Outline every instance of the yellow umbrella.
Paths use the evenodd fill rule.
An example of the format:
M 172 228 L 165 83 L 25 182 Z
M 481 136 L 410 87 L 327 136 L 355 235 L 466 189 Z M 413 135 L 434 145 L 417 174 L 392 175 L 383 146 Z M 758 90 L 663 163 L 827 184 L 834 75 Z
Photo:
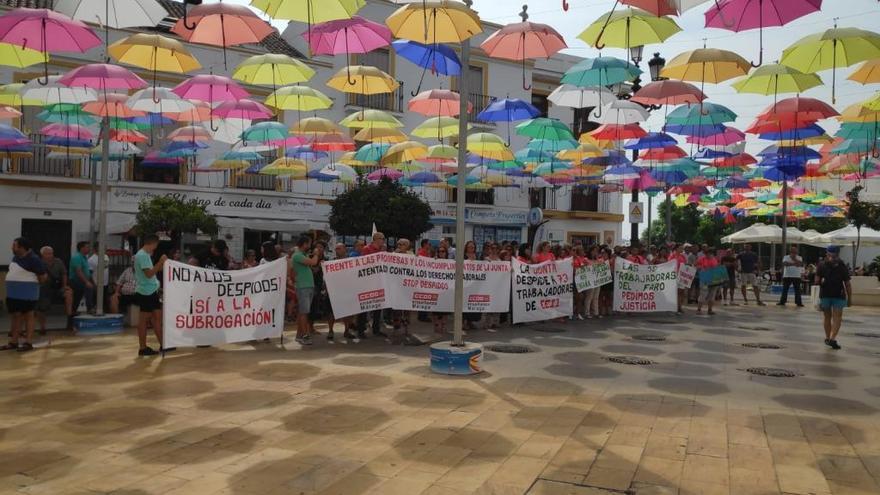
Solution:
M 838 118 L 841 122 L 858 123 L 871 123 L 880 121 L 880 110 L 873 109 L 864 103 L 857 103 L 847 107 L 840 115 Z
M 466 5 L 460 2 L 449 0 L 425 1 L 408 4 L 401 7 L 386 19 L 386 24 L 391 30 L 394 37 L 412 40 L 425 44 L 448 43 L 457 43 L 466 40 L 482 31 L 481 21 L 475 12 Z
M 353 113 L 344 118 L 339 124 L 344 127 L 361 129 L 369 127 L 376 128 L 398 128 L 403 127 L 403 123 L 389 113 L 381 110 L 373 109 L 364 109 L 364 110 Z
M 28 98 L 22 98 L 21 93 L 24 87 L 24 83 L 12 83 L 10 84 L 0 85 L 0 105 L 17 106 L 42 106 L 44 103 L 38 99 Z
M 873 97 L 863 103 L 864 107 L 873 110 L 880 110 L 880 92 Z
M 561 160 L 576 162 L 578 163 L 587 158 L 603 156 L 605 152 L 596 145 L 589 143 L 581 144 L 575 149 L 563 150 L 557 153 L 556 157 Z
M 671 19 L 667 17 L 659 17 L 642 10 L 634 8 L 628 8 L 617 11 L 613 10 L 603 15 L 583 31 L 578 37 L 589 45 L 601 50 L 605 46 L 628 49 L 632 47 L 661 43 L 682 29 Z
M 402 163 L 420 159 L 427 155 L 427 146 L 421 143 L 414 141 L 405 141 L 397 144 L 390 147 L 383 156 L 380 162 L 382 165 Z
M 297 85 L 279 88 L 269 95 L 264 101 L 266 105 L 282 110 L 310 111 L 327 109 L 331 107 L 333 103 L 331 99 L 321 92 L 316 89 L 306 86 L 295 86 Z
M 22 68 L 41 63 L 46 63 L 49 59 L 48 54 L 35 50 L 8 43 L 0 43 L 0 65 Z
M 355 157 L 356 151 L 350 151 L 342 154 L 337 161 L 339 163 L 351 166 L 373 166 L 376 164 L 362 161 L 356 159 Z
M 248 168 L 251 164 L 245 160 L 223 159 L 219 159 L 213 161 L 208 168 L 212 170 L 236 170 Z
M 341 134 L 341 131 L 338 126 L 328 119 L 317 117 L 311 117 L 309 118 L 301 119 L 291 128 L 291 132 L 297 134 L 313 134 L 317 135 L 334 134 Z
M 615 145 L 613 141 L 605 140 L 599 140 L 592 136 L 588 133 L 582 133 L 579 138 L 578 142 L 583 145 L 587 145 L 594 146 L 600 150 L 604 150 L 613 149 Z
M 139 33 L 127 37 L 114 43 L 109 46 L 109 55 L 118 62 L 147 69 L 154 72 L 159 71 L 177 73 L 185 73 L 201 68 L 200 64 L 189 52 L 182 43 L 174 39 L 156 34 Z
M 478 154 L 483 151 L 494 151 L 509 150 L 508 146 L 501 137 L 491 133 L 482 132 L 471 134 L 467 137 L 467 150 Z
M 354 65 L 339 70 L 327 83 L 328 86 L 343 92 L 368 95 L 373 94 L 388 93 L 392 92 L 399 87 L 398 81 L 383 71 L 375 67 L 370 66 Z
M 880 83 L 880 58 L 877 59 L 869 60 L 865 62 L 854 72 L 847 78 L 850 80 L 864 84 Z
M 433 117 L 427 119 L 412 130 L 411 133 L 414 136 L 426 139 L 431 138 L 436 138 L 441 141 L 447 138 L 458 135 L 459 131 L 458 127 L 459 123 L 459 119 L 451 117 L 442 116 L 440 117 Z M 471 128 L 470 123 L 467 128 Z
M 777 145 L 781 147 L 810 146 L 826 144 L 834 142 L 834 138 L 826 134 L 823 134 L 818 136 L 802 139 L 782 140 L 777 142 Z
M 263 11 L 273 19 L 280 20 L 293 20 L 311 24 L 325 22 L 333 20 L 351 18 L 359 9 L 365 5 L 365 0 L 251 0 L 250 5 Z
M 702 83 L 718 83 L 748 74 L 751 64 L 741 56 L 731 51 L 717 49 L 701 48 L 680 54 L 673 58 L 660 73 L 663 77 L 685 81 L 694 81 Z
M 274 92 L 277 87 L 308 81 L 314 76 L 315 71 L 304 63 L 287 55 L 271 53 L 260 55 L 251 56 L 238 65 L 232 75 L 233 78 L 250 84 L 271 85 Z
M 367 142 L 377 142 L 395 144 L 408 140 L 406 134 L 396 129 L 390 128 L 380 128 L 369 127 L 361 129 L 353 137 L 354 141 Z
M 284 157 L 286 158 L 279 158 L 268 165 L 260 169 L 259 173 L 265 175 L 284 176 L 288 177 L 301 178 L 306 176 L 308 172 L 308 167 L 302 160 Z

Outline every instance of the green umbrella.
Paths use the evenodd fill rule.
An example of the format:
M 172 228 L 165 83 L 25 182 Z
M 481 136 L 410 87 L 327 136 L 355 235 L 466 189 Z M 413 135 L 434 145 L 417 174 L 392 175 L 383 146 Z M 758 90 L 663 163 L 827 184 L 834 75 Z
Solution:
M 760 94 L 765 96 L 789 93 L 802 93 L 808 89 L 823 85 L 822 80 L 815 74 L 802 72 L 796 69 L 780 64 L 773 64 L 760 67 L 748 75 L 732 83 L 733 87 L 740 93 Z
M 659 17 L 643 10 L 632 8 L 628 8 L 617 11 L 613 10 L 603 15 L 584 30 L 578 37 L 589 45 L 601 50 L 606 46 L 627 49 L 639 46 L 661 43 L 682 29 L 671 19 L 667 17 Z
M 582 87 L 597 86 L 609 86 L 626 81 L 631 81 L 643 73 L 640 69 L 627 61 L 613 57 L 598 57 L 585 59 L 570 67 L 564 74 L 560 82 Z
M 666 124 L 677 125 L 691 126 L 710 125 L 717 125 L 736 120 L 737 114 L 728 108 L 722 105 L 708 102 L 704 102 L 700 105 L 681 105 L 668 114 L 666 120 Z
M 701 164 L 690 158 L 681 158 L 671 162 L 658 164 L 654 169 L 661 172 L 681 172 L 689 178 L 693 178 L 700 174 L 700 170 Z
M 573 140 L 574 138 L 569 128 L 559 120 L 541 117 L 524 121 L 516 126 L 516 132 L 518 135 L 547 140 Z

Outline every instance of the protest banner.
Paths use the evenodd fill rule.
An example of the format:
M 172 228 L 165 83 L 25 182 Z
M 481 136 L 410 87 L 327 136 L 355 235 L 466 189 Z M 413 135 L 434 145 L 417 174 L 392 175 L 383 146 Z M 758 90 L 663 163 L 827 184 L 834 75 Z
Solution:
M 715 267 L 699 271 L 699 278 L 701 287 L 708 287 L 726 284 L 729 280 L 729 275 L 726 267 L 720 265 Z
M 199 345 L 211 345 L 281 337 L 284 326 L 284 312 L 287 271 L 286 258 L 252 268 L 233 271 L 221 271 L 197 267 L 169 260 L 163 269 L 163 326 L 165 347 L 189 347 Z
M 675 260 L 656 265 L 645 265 L 633 263 L 618 257 L 615 263 L 615 284 L 613 302 L 614 311 L 634 313 L 643 312 L 675 312 L 677 308 L 677 293 L 678 283 L 677 264 Z
M 550 261 L 538 264 L 530 264 L 522 263 L 517 258 L 513 260 L 513 323 L 538 321 L 571 316 L 573 311 L 573 272 L 572 259 L 568 258 L 560 261 Z
M 423 311 L 450 312 L 454 310 L 455 261 L 394 253 L 376 253 L 369 255 L 325 262 L 322 267 L 334 314 L 338 318 L 373 310 L 388 308 L 407 311 Z M 509 311 L 510 291 L 510 266 L 509 262 L 465 261 L 464 272 L 464 312 L 502 313 Z
M 678 276 L 678 289 L 689 289 L 693 284 L 697 271 L 696 267 L 689 265 L 684 265 L 684 264 L 679 267 Z
M 609 262 L 605 261 L 606 262 L 596 263 L 586 266 L 579 267 L 575 272 L 575 282 L 577 291 L 580 292 L 611 283 L 613 280 Z

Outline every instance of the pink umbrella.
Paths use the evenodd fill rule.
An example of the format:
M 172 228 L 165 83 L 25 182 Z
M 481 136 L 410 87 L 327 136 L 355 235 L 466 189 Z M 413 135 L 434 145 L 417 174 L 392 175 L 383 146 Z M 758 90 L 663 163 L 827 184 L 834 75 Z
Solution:
M 687 143 L 696 144 L 703 146 L 726 146 L 744 141 L 745 141 L 745 134 L 737 129 L 728 126 L 722 133 L 706 136 L 689 136 L 685 139 Z
M 302 34 L 308 43 L 312 53 L 316 55 L 322 54 L 331 55 L 345 53 L 347 61 L 351 53 L 365 53 L 390 44 L 391 32 L 386 26 L 363 18 L 359 16 L 353 16 L 352 18 L 333 20 L 316 25 Z M 349 70 L 348 74 L 349 84 L 353 85 L 357 84 L 351 78 Z M 345 64 L 348 71 L 349 65 Z
M 460 94 L 450 90 L 436 89 L 424 91 L 413 97 L 408 103 L 408 110 L 428 116 L 455 116 L 459 114 L 460 106 Z M 472 111 L 473 107 L 472 103 L 468 101 L 468 112 Z
M 186 126 L 177 129 L 168 134 L 167 139 L 171 141 L 208 141 L 212 139 L 211 136 L 205 128 L 198 126 Z
M 101 40 L 97 36 L 87 25 L 80 21 L 74 20 L 64 15 L 48 9 L 17 8 L 6 13 L 0 19 L 0 42 L 21 46 L 43 52 L 69 52 L 84 53 L 90 49 L 101 44 Z M 44 63 L 44 81 L 36 80 L 42 85 L 48 84 L 48 59 Z
M 641 190 L 643 191 L 649 188 L 657 185 L 657 180 L 652 177 L 649 170 L 641 170 L 639 173 L 639 177 L 635 179 L 624 179 L 623 183 L 625 190 Z
M 353 151 L 355 148 L 355 143 L 351 138 L 338 134 L 326 134 L 324 135 L 316 136 L 311 145 L 312 149 L 318 151 L 327 151 L 331 152 L 336 151 Z
M 41 128 L 39 134 L 55 137 L 63 137 L 78 140 L 90 140 L 94 138 L 94 134 L 86 127 L 78 125 L 67 125 L 60 123 L 52 123 Z
M 758 64 L 752 63 L 752 67 L 760 67 L 763 62 L 763 27 L 783 26 L 794 20 L 820 10 L 822 6 L 822 0 L 719 0 L 705 12 L 705 27 L 713 27 L 738 32 L 759 28 L 760 51 Z
M 550 26 L 544 24 L 528 22 L 527 6 L 524 5 L 521 14 L 522 22 L 518 23 L 508 24 L 492 34 L 481 44 L 481 48 L 491 57 L 522 61 L 523 83 L 523 89 L 528 91 L 532 87 L 526 83 L 525 59 L 547 58 L 567 47 L 562 35 Z
M 171 30 L 187 41 L 222 47 L 224 58 L 224 68 L 226 64 L 226 47 L 245 44 L 257 43 L 276 31 L 274 28 L 258 16 L 246 6 L 221 2 L 215 3 L 198 5 L 191 10 L 189 17 L 195 21 L 190 25 L 187 21 L 186 10 L 184 17 L 178 20 Z
M 182 98 L 190 100 L 197 100 L 207 102 L 210 106 L 217 102 L 234 101 L 250 96 L 248 92 L 228 77 L 210 74 L 202 74 L 189 78 L 171 90 L 176 94 Z M 220 129 L 213 126 L 213 113 L 210 118 L 210 126 L 212 131 L 216 132 Z
M 273 114 L 267 107 L 260 103 L 249 99 L 240 99 L 242 100 L 225 101 L 212 110 L 212 114 L 222 118 L 233 118 L 253 120 L 270 118 Z
M 692 104 L 699 103 L 706 99 L 706 95 L 697 87 L 687 82 L 675 80 L 663 80 L 652 82 L 643 87 L 632 96 L 631 101 L 645 105 L 673 105 Z
M 127 90 L 145 88 L 148 84 L 144 80 L 129 70 L 116 65 L 95 63 L 81 66 L 70 71 L 59 79 L 59 83 L 71 87 L 85 87 L 104 90 L 111 89 L 123 89 Z
M 379 181 L 383 178 L 387 178 L 393 181 L 400 179 L 404 175 L 401 171 L 393 169 L 387 168 L 381 168 L 367 175 L 367 179 L 371 181 Z

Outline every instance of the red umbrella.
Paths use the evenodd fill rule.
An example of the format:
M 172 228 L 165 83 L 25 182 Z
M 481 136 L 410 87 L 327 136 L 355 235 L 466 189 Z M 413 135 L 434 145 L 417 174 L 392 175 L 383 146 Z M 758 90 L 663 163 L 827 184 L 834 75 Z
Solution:
M 114 141 L 132 143 L 144 142 L 148 141 L 147 136 L 135 130 L 111 130 L 110 135 L 110 140 Z
M 758 116 L 758 120 L 786 120 L 813 121 L 813 122 L 827 118 L 838 116 L 839 114 L 832 106 L 824 102 L 814 98 L 807 98 L 798 96 L 778 101 L 778 102 L 768 107 Z
M 687 156 L 687 153 L 678 146 L 670 146 L 662 148 L 651 148 L 642 151 L 639 157 L 641 160 L 652 161 L 658 161 L 658 162 L 675 160 Z
M 697 87 L 687 82 L 675 80 L 663 80 L 650 83 L 643 87 L 632 96 L 631 101 L 645 105 L 671 105 L 694 104 L 699 103 L 706 99 L 706 95 Z
M 559 51 L 567 47 L 562 35 L 546 24 L 528 22 L 527 6 L 525 4 L 520 15 L 522 22 L 518 23 L 508 24 L 492 34 L 481 44 L 481 48 L 491 57 L 522 62 L 523 89 L 527 91 L 531 89 L 526 80 L 526 59 L 548 58 Z
M 815 119 L 803 118 L 795 114 L 775 116 L 775 114 L 759 116 L 745 131 L 751 134 L 756 134 L 775 133 L 789 131 L 796 129 L 800 129 L 811 126 L 817 122 Z
M 187 21 L 187 15 L 184 9 L 184 16 L 176 22 L 171 31 L 180 36 L 187 41 L 223 47 L 224 67 L 226 66 L 226 47 L 260 42 L 275 31 L 273 27 L 260 18 L 246 6 L 221 2 L 199 5 L 193 8 L 189 15 L 194 21 L 191 26 Z
M 355 150 L 355 144 L 353 140 L 340 134 L 324 134 L 326 135 L 317 136 L 311 144 L 312 149 L 318 151 L 351 151 Z
M 747 153 L 742 153 L 726 157 L 715 158 L 712 163 L 716 167 L 721 168 L 738 167 L 742 167 L 758 163 L 757 160 L 751 155 Z
M 85 103 L 82 107 L 82 111 L 103 117 L 128 118 L 142 116 L 147 114 L 141 111 L 133 110 L 127 106 L 128 96 L 124 94 L 109 93 L 98 96 L 98 100 Z
M 628 139 L 637 139 L 646 136 L 648 133 L 637 124 L 627 124 L 623 125 L 617 124 L 604 124 L 593 131 L 589 133 L 593 138 L 600 140 L 607 140 L 616 141 Z
M 670 15 L 674 16 L 680 14 L 674 7 L 669 4 L 668 0 L 619 0 L 624 4 L 639 8 L 660 17 Z

